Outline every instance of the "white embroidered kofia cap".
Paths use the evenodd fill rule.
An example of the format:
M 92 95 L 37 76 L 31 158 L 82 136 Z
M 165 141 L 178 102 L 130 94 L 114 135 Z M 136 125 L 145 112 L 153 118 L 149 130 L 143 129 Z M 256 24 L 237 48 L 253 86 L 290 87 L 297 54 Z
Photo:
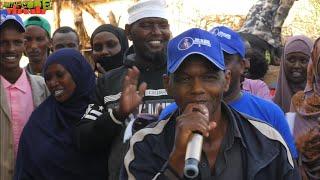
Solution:
M 165 0 L 142 0 L 131 6 L 128 10 L 129 17 L 128 21 L 128 24 L 131 24 L 141 19 L 151 17 L 156 17 L 161 18 L 168 19 L 167 7 L 166 2 Z

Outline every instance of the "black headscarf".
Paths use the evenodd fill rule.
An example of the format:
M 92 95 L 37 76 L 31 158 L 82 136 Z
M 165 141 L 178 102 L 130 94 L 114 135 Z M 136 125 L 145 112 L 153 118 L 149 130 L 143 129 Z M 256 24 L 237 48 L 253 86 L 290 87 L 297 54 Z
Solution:
M 101 158 L 98 154 L 90 155 L 83 155 L 77 150 L 73 138 L 74 128 L 76 124 L 81 118 L 85 112 L 86 108 L 90 102 L 95 88 L 95 76 L 90 65 L 80 53 L 73 49 L 62 49 L 57 51 L 49 56 L 43 69 L 46 71 L 51 64 L 60 64 L 71 74 L 72 78 L 76 85 L 76 89 L 70 98 L 64 102 L 58 102 L 53 95 L 49 96 L 32 114 L 22 133 L 19 145 L 16 167 L 15 179 L 57 179 L 61 180 L 78 179 L 100 179 L 106 175 L 105 166 L 101 160 Z
M 116 27 L 110 24 L 104 24 L 102 25 L 101 25 L 95 29 L 91 36 L 90 42 L 92 49 L 93 47 L 93 40 L 95 36 L 99 33 L 104 32 L 109 32 L 115 35 L 118 39 L 120 43 L 121 47 L 121 48 L 120 52 L 113 56 L 109 57 L 104 57 L 101 59 L 97 60 L 106 71 L 120 67 L 123 63 L 124 54 L 128 48 L 128 40 L 124 30 L 118 27 Z

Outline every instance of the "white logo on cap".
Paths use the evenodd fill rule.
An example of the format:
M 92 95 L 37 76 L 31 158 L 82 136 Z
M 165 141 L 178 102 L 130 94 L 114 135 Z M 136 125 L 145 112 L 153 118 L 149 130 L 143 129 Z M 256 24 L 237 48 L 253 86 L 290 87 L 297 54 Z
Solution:
M 1 14 L 0 20 L 0 24 L 2 24 L 5 20 L 6 16 L 3 14 Z
M 206 39 L 194 38 L 194 39 L 190 37 L 186 37 L 182 39 L 181 39 L 178 45 L 178 49 L 181 50 L 186 50 L 193 46 L 194 45 L 198 45 L 200 48 L 202 44 L 203 45 L 206 46 L 211 47 L 211 43 L 210 40 Z
M 185 50 L 190 48 L 193 44 L 193 39 L 190 37 L 186 37 L 182 39 L 181 40 L 178 45 L 178 49 L 181 50 Z
M 12 19 L 17 20 L 16 16 L 12 15 L 7 15 L 6 19 L 7 18 L 8 19 Z
M 10 19 L 12 19 L 18 21 L 16 17 L 13 15 L 6 15 L 2 14 L 1 16 L 0 23 L 2 24 L 5 20 Z
M 231 39 L 231 35 L 221 31 L 218 29 L 214 29 L 211 33 L 217 36 L 223 37 L 230 40 Z

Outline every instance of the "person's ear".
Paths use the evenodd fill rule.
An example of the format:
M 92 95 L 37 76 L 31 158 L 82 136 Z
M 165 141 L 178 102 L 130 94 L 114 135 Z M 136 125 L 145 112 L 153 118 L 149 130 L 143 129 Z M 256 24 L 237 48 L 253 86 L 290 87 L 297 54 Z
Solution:
M 49 38 L 48 41 L 48 46 L 51 47 L 53 43 L 52 38 Z
M 89 53 L 89 54 L 93 62 L 96 64 L 96 60 L 93 54 L 93 49 L 92 48 L 90 52 Z
M 49 55 L 51 51 L 52 53 L 53 51 L 53 46 L 52 39 L 49 39 L 48 43 L 47 44 L 48 50 L 49 48 Z
M 131 41 L 132 41 L 131 30 L 131 25 L 127 24 L 125 26 L 125 31 L 127 38 Z
M 26 56 L 26 40 L 23 40 L 23 55 Z
M 78 47 L 78 50 L 81 51 L 82 49 L 82 44 L 80 43 Z
M 226 69 L 224 73 L 225 79 L 224 87 L 222 88 L 224 88 L 224 92 L 227 92 L 229 89 L 230 84 L 231 80 L 231 71 L 227 69 Z
M 245 69 L 250 69 L 250 60 L 247 58 L 243 58 L 244 63 L 245 65 Z
M 163 77 L 163 85 L 166 90 L 168 94 L 168 95 L 172 95 L 171 89 L 170 86 L 170 78 L 168 74 L 164 74 Z
M 239 58 L 240 64 L 240 74 L 243 75 L 245 71 L 246 64 L 245 60 L 241 58 L 240 60 Z

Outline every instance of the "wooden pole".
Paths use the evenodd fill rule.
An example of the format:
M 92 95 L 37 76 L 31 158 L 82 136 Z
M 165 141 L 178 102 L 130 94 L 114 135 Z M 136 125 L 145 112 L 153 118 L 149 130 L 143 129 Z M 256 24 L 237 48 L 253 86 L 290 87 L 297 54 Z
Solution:
M 60 27 L 61 23 L 60 17 L 61 7 L 62 1 L 56 0 L 54 1 L 53 2 L 54 19 L 54 25 L 56 29 Z
M 109 15 L 108 16 L 110 24 L 114 26 L 118 27 L 118 22 L 120 21 L 117 22 L 116 18 L 113 12 L 111 11 L 109 11 Z
M 91 48 L 90 43 L 90 37 L 89 37 L 85 27 L 82 15 L 83 4 L 82 3 L 78 3 L 77 0 L 72 0 L 72 6 L 74 17 L 74 23 L 76 28 L 75 29 L 79 36 L 80 42 L 81 43 L 83 48 L 82 51 L 84 55 L 91 65 L 93 63 L 90 56 L 90 52 L 89 54 Z
M 92 9 L 92 6 L 88 4 L 84 4 L 83 7 L 84 10 L 86 11 L 94 18 L 100 23 L 102 24 L 106 24 L 106 23 L 101 17 L 94 9 L 93 7 Z

